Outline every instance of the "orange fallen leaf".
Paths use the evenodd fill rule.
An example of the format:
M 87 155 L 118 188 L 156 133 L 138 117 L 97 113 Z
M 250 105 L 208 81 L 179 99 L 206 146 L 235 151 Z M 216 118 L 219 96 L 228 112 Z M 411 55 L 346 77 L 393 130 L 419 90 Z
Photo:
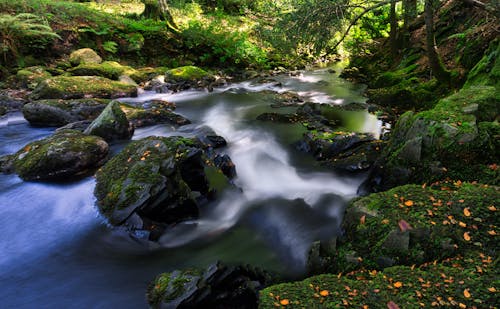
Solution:
M 388 219 L 384 219 L 380 222 L 383 224 L 389 224 L 389 220 Z
M 396 288 L 401 288 L 403 285 L 403 283 L 399 281 L 396 282 L 392 285 Z
M 493 205 L 491 205 L 487 208 L 491 211 L 496 211 L 496 207 Z
M 468 289 L 465 289 L 463 292 L 464 297 L 469 298 L 471 297 L 471 295 Z
M 467 224 L 463 222 L 459 222 L 459 226 L 464 228 L 468 225 Z
M 280 302 L 281 305 L 286 306 L 290 304 L 288 303 L 290 303 L 288 299 L 282 299 Z
M 498 235 L 497 234 L 495 230 L 491 230 L 487 232 L 489 233 L 488 234 L 492 236 Z
M 466 217 L 470 217 L 471 215 L 470 209 L 468 208 L 464 208 L 463 212 Z
M 329 291 L 327 290 L 322 290 L 320 293 L 321 296 L 325 297 L 329 295 Z
M 409 207 L 414 205 L 414 202 L 412 200 L 408 200 L 404 202 L 405 206 Z
M 488 287 L 488 291 L 492 293 L 495 293 L 496 292 L 496 288 L 494 287 L 490 287 L 489 289 Z
M 459 307 L 462 308 L 467 308 L 467 306 L 465 304 L 461 303 L 459 303 Z
M 465 232 L 463 235 L 463 237 L 466 241 L 470 241 L 471 239 L 471 235 L 470 237 L 469 232 Z

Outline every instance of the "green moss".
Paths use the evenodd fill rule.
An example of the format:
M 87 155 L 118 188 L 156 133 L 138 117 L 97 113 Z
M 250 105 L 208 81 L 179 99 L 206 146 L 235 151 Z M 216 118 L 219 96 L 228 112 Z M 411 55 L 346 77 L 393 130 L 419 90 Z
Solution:
M 207 72 L 199 67 L 191 66 L 185 66 L 176 68 L 166 71 L 166 78 L 171 80 L 180 81 L 195 81 L 210 77 L 211 75 Z
M 331 264 L 333 272 L 344 271 L 342 262 L 347 258 L 341 254 L 354 251 L 360 256 L 360 266 L 371 267 L 375 265 L 383 268 L 384 259 L 391 259 L 394 264 L 405 265 L 420 264 L 427 261 L 443 259 L 460 253 L 465 254 L 479 249 L 488 254 L 495 254 L 495 237 L 488 233 L 499 224 L 495 211 L 490 208 L 495 205 L 500 197 L 499 188 L 477 185 L 449 182 L 429 188 L 413 185 L 402 186 L 353 201 L 348 207 L 344 221 L 345 237 L 339 241 L 337 256 L 331 257 Z M 411 227 L 401 233 L 401 220 Z M 472 240 L 464 239 L 464 233 L 468 233 Z M 410 243 L 404 244 L 406 235 Z
M 43 67 L 36 66 L 34 67 L 30 67 L 19 70 L 16 74 L 16 79 L 19 84 L 23 87 L 30 89 L 35 89 L 38 84 L 42 81 L 53 76 Z
M 200 279 L 201 271 L 194 269 L 181 271 L 176 271 L 169 273 L 165 273 L 158 275 L 152 283 L 148 286 L 147 295 L 148 303 L 159 308 L 163 302 L 174 300 L 181 295 L 186 292 L 186 288 L 197 283 Z
M 364 271 L 354 272 L 347 275 L 326 274 L 312 277 L 302 281 L 275 285 L 261 291 L 259 308 L 275 308 L 287 303 L 286 308 L 362 308 L 366 306 L 372 308 L 387 308 L 391 302 L 401 308 L 412 308 L 442 306 L 451 307 L 474 307 L 491 308 L 496 306 L 496 294 L 499 288 L 500 284 L 497 278 L 498 272 L 495 268 L 496 262 L 492 262 L 490 257 L 486 257 L 477 253 L 469 256 L 456 258 L 437 265 L 431 264 L 415 268 L 406 266 L 391 267 L 382 272 L 372 271 Z
M 498 89 L 500 86 L 500 62 L 499 58 L 500 54 L 500 40 L 496 40 L 491 43 L 489 48 L 486 52 L 484 56 L 474 67 L 468 74 L 468 78 L 464 86 L 465 88 L 470 87 L 476 85 L 485 85 L 494 86 Z
M 132 77 L 138 74 L 136 70 L 131 67 L 122 65 L 117 62 L 113 61 L 106 61 L 101 63 L 83 63 L 74 68 L 68 70 L 72 75 L 81 76 L 99 76 L 107 78 L 114 80 L 118 80 L 121 75 L 127 75 Z
M 42 81 L 31 94 L 31 98 L 34 100 L 45 99 L 75 99 L 87 97 L 104 98 L 115 98 L 123 96 L 137 96 L 137 88 L 134 86 L 115 81 L 110 80 L 106 78 L 94 76 L 57 76 Z
M 107 155 L 108 149 L 107 145 L 101 138 L 94 136 L 88 136 L 77 131 L 67 130 L 58 133 L 51 137 L 38 141 L 32 142 L 24 147 L 15 154 L 14 168 L 21 178 L 26 180 L 49 179 L 54 179 L 59 177 L 72 176 L 77 175 L 99 166 Z

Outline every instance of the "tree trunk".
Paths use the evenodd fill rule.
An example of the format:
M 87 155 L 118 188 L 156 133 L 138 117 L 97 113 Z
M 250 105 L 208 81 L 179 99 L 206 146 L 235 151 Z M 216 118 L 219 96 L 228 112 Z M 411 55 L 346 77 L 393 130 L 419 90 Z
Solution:
M 405 0 L 403 1 L 404 21 L 404 25 L 405 29 L 409 29 L 409 25 L 416 19 L 417 15 L 417 1 L 415 0 Z
M 431 71 L 438 81 L 445 83 L 449 83 L 451 77 L 450 72 L 446 70 L 439 56 L 435 40 L 434 29 L 434 8 L 435 0 L 425 0 L 425 13 L 426 36 L 427 54 Z
M 169 26 L 176 29 L 177 27 L 169 10 L 168 4 L 167 0 L 140 0 L 144 3 L 145 7 L 144 11 L 142 15 L 146 18 L 157 20 L 161 20 L 166 21 Z
M 390 41 L 391 53 L 393 57 L 397 55 L 398 51 L 397 27 L 398 24 L 396 12 L 396 0 L 391 0 L 390 15 Z

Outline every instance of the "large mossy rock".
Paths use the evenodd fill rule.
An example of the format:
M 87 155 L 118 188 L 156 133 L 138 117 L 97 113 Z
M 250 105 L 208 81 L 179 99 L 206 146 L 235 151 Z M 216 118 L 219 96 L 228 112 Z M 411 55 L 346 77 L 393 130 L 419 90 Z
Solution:
M 89 48 L 83 48 L 75 51 L 70 54 L 69 59 L 70 63 L 74 66 L 81 65 L 79 64 L 89 63 L 98 64 L 102 62 L 102 58 L 93 50 Z
M 376 166 L 370 178 L 370 185 L 376 190 L 384 190 L 401 184 L 430 182 L 448 177 L 456 179 L 494 183 L 499 183 L 498 170 L 487 168 L 493 164 L 498 163 L 500 144 L 499 140 L 500 132 L 500 125 L 495 120 L 498 115 L 500 106 L 500 89 L 492 86 L 472 86 L 439 101 L 435 108 L 420 113 L 408 112 L 402 115 L 396 125 L 389 142 Z
M 496 187 L 457 182 L 448 182 L 425 188 L 415 185 L 408 185 L 395 188 L 385 192 L 373 194 L 353 201 L 346 209 L 343 223 L 344 235 L 338 239 L 334 252 L 324 256 L 323 264 L 325 269 L 332 272 L 348 272 L 359 268 L 380 269 L 397 265 L 420 265 L 425 263 L 457 256 L 464 256 L 478 251 L 496 258 L 497 250 L 496 230 L 500 223 L 497 214 L 496 205 L 500 199 L 500 189 Z
M 53 76 L 53 75 L 46 71 L 46 68 L 39 66 L 35 66 L 31 67 L 24 68 L 20 70 L 16 73 L 16 80 L 19 86 L 25 88 L 31 89 L 31 90 L 35 89 L 38 84 L 42 81 Z
M 48 78 L 38 84 L 31 94 L 31 100 L 50 99 L 68 99 L 91 98 L 108 98 L 129 97 L 133 97 L 137 96 L 137 90 L 136 86 L 127 84 L 97 76 L 58 76 L 56 77 Z
M 29 121 L 31 125 L 42 126 L 62 126 L 74 122 L 86 120 L 94 120 L 104 109 L 109 102 L 107 99 L 75 99 L 71 100 L 53 99 L 45 100 L 33 101 L 24 105 L 22 111 L 25 118 Z
M 178 82 L 183 81 L 195 82 L 203 79 L 211 77 L 211 74 L 204 70 L 198 67 L 194 66 L 183 66 L 185 67 L 180 67 L 168 70 L 165 75 L 166 80 L 170 80 Z
M 10 157 L 10 164 L 16 173 L 24 180 L 57 180 L 62 179 L 66 180 L 70 177 L 75 177 L 85 175 L 94 170 L 103 164 L 107 157 L 108 151 L 108 144 L 101 138 L 94 136 L 89 136 L 77 131 L 66 130 L 57 133 L 52 136 L 29 144 Z
M 120 103 L 117 101 L 111 101 L 102 112 L 84 131 L 85 134 L 99 136 L 103 138 L 108 142 L 116 140 L 130 139 L 133 135 L 134 131 L 134 127 L 127 118 L 125 113 L 122 111 Z
M 196 218 L 199 213 L 199 207 L 213 198 L 215 193 L 224 189 L 229 185 L 227 178 L 203 149 L 199 145 L 198 140 L 179 137 L 149 137 L 131 143 L 105 165 L 96 175 L 96 182 L 95 194 L 100 212 L 114 225 L 125 224 L 133 229 L 137 229 L 162 232 L 167 224 L 178 222 L 191 218 Z M 159 237 L 158 233 L 153 233 L 148 237 L 154 240 Z M 148 222 L 155 222 L 148 226 Z
M 99 76 L 114 80 L 119 80 L 121 75 L 134 76 L 137 74 L 137 71 L 131 67 L 122 65 L 117 62 L 113 61 L 105 61 L 101 63 L 83 63 L 67 71 L 76 76 Z
M 257 308 L 258 298 L 258 291 L 268 284 L 271 280 L 269 275 L 261 270 L 247 266 L 226 266 L 218 263 L 208 267 L 206 270 L 196 269 L 180 271 L 177 270 L 169 273 L 160 274 L 149 286 L 147 292 L 147 298 L 149 305 L 153 308 L 251 308 Z

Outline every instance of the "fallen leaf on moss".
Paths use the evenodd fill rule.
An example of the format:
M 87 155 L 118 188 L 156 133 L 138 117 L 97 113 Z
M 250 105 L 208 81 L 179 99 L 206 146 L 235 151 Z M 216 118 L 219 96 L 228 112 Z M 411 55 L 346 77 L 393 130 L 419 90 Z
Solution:
M 464 297 L 469 298 L 471 297 L 471 295 L 469 291 L 469 289 L 465 289 L 463 292 Z
M 497 234 L 495 230 L 491 230 L 487 232 L 489 233 L 488 234 L 492 236 L 495 236 Z
M 403 285 L 403 283 L 399 281 L 396 282 L 392 285 L 396 288 L 401 288 Z
M 463 222 L 459 222 L 459 226 L 464 228 L 468 225 L 467 224 Z
M 488 291 L 492 293 L 495 293 L 496 292 L 496 288 L 494 287 L 490 287 L 489 289 L 488 287 Z
M 471 235 L 470 237 L 469 232 L 465 232 L 463 235 L 464 240 L 469 241 L 471 240 Z
M 468 208 L 464 208 L 463 212 L 466 217 L 470 217 L 471 215 L 470 209 Z
M 320 293 L 321 296 L 325 297 L 329 295 L 329 291 L 327 290 L 322 290 Z
M 459 307 L 462 308 L 467 308 L 467 306 L 465 304 L 461 303 L 459 303 Z
M 280 302 L 281 305 L 285 306 L 289 305 L 289 300 L 287 299 L 282 299 Z
M 366 215 L 363 215 L 360 219 L 360 224 L 363 225 L 365 224 L 366 220 Z
M 408 200 L 404 202 L 405 206 L 409 207 L 414 205 L 414 202 L 412 200 Z
M 487 208 L 491 211 L 496 211 L 496 207 L 493 205 L 491 205 Z

